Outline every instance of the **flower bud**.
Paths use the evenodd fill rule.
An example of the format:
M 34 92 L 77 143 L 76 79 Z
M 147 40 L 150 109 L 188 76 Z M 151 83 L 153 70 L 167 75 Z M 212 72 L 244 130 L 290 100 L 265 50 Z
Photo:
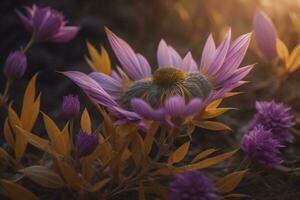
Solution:
M 77 96 L 69 95 L 63 97 L 62 110 L 65 117 L 69 119 L 75 118 L 78 114 L 80 110 L 80 102 Z
M 17 51 L 10 53 L 6 60 L 4 69 L 4 73 L 8 76 L 14 78 L 21 78 L 24 74 L 26 70 L 27 66 L 27 58 L 25 54 L 20 51 Z
M 92 153 L 95 149 L 99 143 L 98 142 L 98 137 L 91 135 L 90 135 L 85 132 L 81 130 L 80 130 L 76 136 L 75 141 L 75 146 L 80 154 L 82 156 L 86 156 Z

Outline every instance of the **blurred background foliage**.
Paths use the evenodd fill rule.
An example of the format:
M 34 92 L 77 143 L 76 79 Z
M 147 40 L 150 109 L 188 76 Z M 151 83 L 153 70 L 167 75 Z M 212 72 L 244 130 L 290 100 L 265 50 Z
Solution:
M 76 70 L 87 72 L 91 71 L 83 57 L 87 54 L 86 41 L 90 41 L 94 45 L 100 47 L 101 43 L 108 51 L 114 65 L 116 61 L 104 32 L 104 26 L 108 27 L 128 42 L 134 49 L 146 56 L 154 68 L 156 68 L 156 52 L 159 41 L 162 37 L 183 55 L 191 50 L 195 59 L 199 62 L 202 49 L 209 34 L 213 33 L 215 40 L 219 43 L 230 26 L 234 37 L 252 31 L 252 20 L 255 10 L 260 9 L 266 12 L 272 20 L 279 34 L 279 38 L 285 42 L 290 50 L 300 42 L 300 0 L 62 0 L 0 0 L 0 63 L 4 63 L 5 59 L 9 53 L 29 40 L 30 34 L 25 30 L 16 14 L 15 9 L 22 10 L 24 6 L 28 6 L 34 3 L 41 6 L 50 6 L 63 12 L 71 24 L 80 26 L 81 30 L 76 38 L 68 44 L 40 44 L 31 49 L 28 53 L 28 60 L 29 66 L 25 77 L 14 84 L 11 95 L 15 99 L 21 99 L 26 84 L 36 71 L 40 73 L 37 84 L 42 94 L 41 109 L 58 120 L 62 118 L 60 110 L 63 96 L 71 93 L 80 95 L 81 102 L 88 102 L 80 90 L 64 77 L 54 71 Z M 244 61 L 245 64 L 258 63 L 254 69 L 246 79 L 251 82 L 238 89 L 243 94 L 225 101 L 225 105 L 233 105 L 241 110 L 222 115 L 222 120 L 233 128 L 234 133 L 223 138 L 227 143 L 237 146 L 240 137 L 249 119 L 254 111 L 254 104 L 256 100 L 270 100 L 274 98 L 291 106 L 296 113 L 300 111 L 299 70 L 291 75 L 281 86 L 276 79 L 276 73 L 271 64 L 260 57 L 253 41 Z M 266 179 L 276 179 L 270 193 L 282 192 L 283 179 L 266 176 Z M 288 150 L 290 155 L 299 155 L 300 151 L 297 147 L 297 142 Z M 207 135 L 207 139 L 215 142 L 221 138 Z M 5 78 L 1 72 L 0 77 L 0 85 L 5 84 Z M 252 191 L 259 190 L 259 184 L 265 184 L 266 181 L 260 181 L 257 187 L 252 187 Z M 21 100 L 13 103 L 15 107 L 20 108 Z M 0 121 L 4 120 L 4 115 L 0 112 Z M 247 185 L 255 185 L 249 181 Z

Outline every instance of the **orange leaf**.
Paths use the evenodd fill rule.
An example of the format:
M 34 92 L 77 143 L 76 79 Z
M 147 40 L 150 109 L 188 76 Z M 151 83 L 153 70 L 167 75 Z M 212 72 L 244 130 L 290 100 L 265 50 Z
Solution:
M 220 193 L 228 193 L 233 191 L 239 184 L 243 178 L 247 171 L 248 170 L 244 170 L 242 171 L 237 171 L 230 174 L 217 180 L 215 183 L 215 185 Z
M 152 122 L 149 129 L 147 133 L 144 141 L 145 149 L 145 153 L 148 154 L 151 152 L 152 146 L 154 141 L 154 137 L 157 132 L 159 125 L 158 123 L 154 122 Z
M 36 94 L 35 94 L 36 87 L 35 89 L 37 74 L 33 76 L 33 77 L 30 81 L 25 91 L 22 108 L 20 120 L 22 121 L 23 128 L 28 131 L 31 131 L 35 123 L 40 111 L 40 96 L 37 97 L 37 99 L 35 99 Z
M 28 167 L 18 171 L 22 172 L 22 173 L 33 181 L 42 186 L 49 188 L 54 188 L 52 189 L 64 187 L 65 184 L 63 180 L 58 174 L 51 170 L 43 166 L 30 166 L 32 167 Z
M 231 128 L 224 124 L 219 122 L 211 121 L 204 121 L 196 120 L 192 120 L 192 122 L 195 126 L 206 129 L 216 131 L 232 130 L 231 129 Z
M 82 114 L 81 119 L 81 129 L 85 132 L 89 134 L 93 133 L 92 132 L 92 129 L 91 120 L 87 109 L 85 108 Z
M 289 52 L 286 46 L 283 41 L 278 38 L 277 37 L 276 44 L 276 48 L 278 57 L 284 61 L 285 62 L 286 62 L 289 56 Z
M 300 44 L 298 44 L 293 50 L 287 61 L 287 69 L 291 72 L 293 72 L 299 68 L 300 64 Z
M 145 148 L 143 140 L 138 132 L 137 132 L 133 138 L 131 145 L 131 150 L 132 156 L 135 162 L 136 166 L 140 166 L 144 160 L 145 156 Z
M 219 163 L 228 158 L 229 158 L 235 154 L 238 150 L 237 148 L 236 150 L 235 150 L 218 155 L 210 158 L 208 158 L 202 161 L 192 164 L 186 166 L 187 169 L 192 170 L 197 170 L 201 169 L 206 168 Z
M 169 165 L 170 164 L 174 164 L 180 162 L 182 160 L 183 160 L 187 153 L 190 145 L 190 141 L 189 141 L 185 143 L 179 147 L 176 151 L 171 154 L 168 160 Z
M 5 195 L 6 195 L 12 200 L 39 200 L 39 198 L 34 194 L 22 186 L 18 184 L 1 179 L 0 180 L 0 184 L 3 191 Z
M 145 191 L 143 183 L 142 182 L 139 184 L 138 195 L 139 193 L 138 197 L 139 195 L 138 200 L 146 200 L 145 197 Z
M 216 117 L 223 114 L 228 111 L 231 110 L 235 109 L 236 108 L 217 108 L 213 109 L 207 109 L 201 114 L 201 118 L 204 119 L 208 119 Z
M 191 162 L 192 163 L 194 163 L 204 158 L 217 151 L 217 149 L 209 149 L 201 152 L 196 156 L 195 156 Z

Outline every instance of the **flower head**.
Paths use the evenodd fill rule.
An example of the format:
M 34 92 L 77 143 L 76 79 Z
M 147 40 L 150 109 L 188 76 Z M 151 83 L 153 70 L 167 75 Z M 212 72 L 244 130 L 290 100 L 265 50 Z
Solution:
M 173 200 L 217 200 L 218 198 L 218 192 L 217 190 L 207 177 L 201 172 L 197 171 L 189 171 L 184 174 L 180 175 L 177 175 L 173 181 L 169 186 L 170 199 Z
M 80 130 L 76 136 L 75 141 L 75 145 L 78 151 L 82 156 L 86 156 L 92 153 L 95 149 L 99 143 L 98 141 L 98 137 L 91 135 L 90 135 L 85 132 L 81 130 Z
M 32 33 L 35 39 L 39 41 L 47 41 L 59 43 L 67 42 L 73 39 L 76 35 L 79 30 L 79 28 L 75 26 L 66 26 L 66 22 L 62 13 L 56 10 L 47 7 L 41 8 L 34 5 L 31 7 L 26 7 L 26 13 L 25 15 L 18 11 L 17 12 L 22 22 L 27 30 Z
M 209 36 L 202 54 L 201 62 L 197 64 L 189 51 L 183 59 L 174 48 L 169 45 L 163 40 L 159 43 L 157 53 L 158 68 L 153 72 L 145 57 L 136 52 L 123 40 L 106 28 L 107 35 L 114 52 L 120 63 L 122 68 L 118 68 L 118 72 L 112 71 L 110 75 L 99 72 L 93 72 L 89 76 L 79 72 L 70 71 L 63 73 L 84 90 L 84 92 L 97 102 L 105 106 L 109 109 L 111 115 L 118 118 L 119 122 L 134 121 L 139 121 L 143 119 L 160 121 L 168 124 L 172 124 L 171 120 L 174 118 L 185 118 L 199 113 L 212 101 L 222 97 L 235 88 L 244 83 L 242 79 L 248 74 L 252 67 L 251 65 L 240 68 L 239 67 L 248 47 L 250 40 L 250 34 L 244 34 L 231 43 L 231 32 L 229 31 L 223 42 L 216 48 L 212 36 Z
M 80 102 L 77 96 L 69 95 L 63 97 L 62 110 L 64 115 L 69 119 L 73 118 L 77 116 L 80 110 Z
M 271 20 L 270 19 L 264 12 L 260 11 L 256 11 L 254 15 L 253 23 L 254 29 L 254 35 L 257 45 L 261 52 L 266 58 L 271 59 L 275 58 L 276 54 L 276 46 L 277 32 Z
M 277 139 L 282 143 L 292 142 L 293 140 L 293 135 L 287 130 L 290 128 L 294 126 L 295 124 L 293 117 L 293 116 L 290 112 L 291 108 L 287 107 L 280 103 L 277 103 L 273 101 L 268 102 L 264 101 L 259 101 L 257 102 L 256 103 L 256 108 L 257 112 L 251 122 L 250 121 L 249 129 L 251 129 L 259 124 L 263 125 L 266 129 L 271 131 L 273 135 L 273 137 Z
M 268 167 L 279 165 L 283 162 L 281 158 L 280 157 L 280 149 L 282 146 L 279 141 L 274 138 L 273 137 L 271 131 L 266 129 L 261 125 L 257 125 L 247 134 L 244 135 L 241 141 L 241 148 L 252 160 L 257 162 Z
M 27 58 L 25 54 L 20 51 L 16 51 L 11 53 L 10 53 L 6 60 L 4 68 L 4 71 L 7 76 L 15 78 L 21 78 L 24 74 L 27 68 Z

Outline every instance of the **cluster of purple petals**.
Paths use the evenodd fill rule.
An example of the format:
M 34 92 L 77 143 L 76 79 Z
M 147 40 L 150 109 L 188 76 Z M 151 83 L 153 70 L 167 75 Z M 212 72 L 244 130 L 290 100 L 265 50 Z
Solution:
M 174 179 L 170 184 L 168 188 L 171 200 L 215 200 L 219 199 L 218 196 L 218 192 L 211 181 L 201 172 L 197 171 L 189 171 L 184 174 L 180 175 L 177 175 Z
M 73 39 L 76 35 L 79 30 L 78 26 L 66 26 L 66 22 L 62 13 L 50 8 L 46 7 L 42 8 L 35 5 L 31 7 L 26 7 L 26 13 L 25 15 L 18 11 L 17 12 L 23 24 L 27 30 L 33 34 L 35 40 L 43 42 L 43 41 L 47 41 L 59 43 L 67 42 Z
M 293 136 L 289 131 L 289 129 L 295 125 L 294 117 L 293 116 L 290 112 L 291 108 L 286 106 L 281 103 L 277 103 L 274 101 L 267 102 L 265 101 L 259 101 L 261 102 L 256 102 L 256 108 L 257 112 L 251 121 L 249 125 L 249 130 L 253 129 L 253 128 L 259 124 L 261 124 L 266 129 L 271 131 L 273 135 L 273 137 L 277 139 L 280 143 L 284 144 L 291 143 L 293 140 Z
M 81 156 L 86 156 L 91 154 L 95 149 L 99 143 L 98 141 L 98 137 L 93 135 L 90 135 L 85 132 L 81 130 L 80 130 L 76 136 L 75 141 L 75 145 L 77 149 Z
M 283 162 L 280 156 L 280 148 L 283 147 L 278 140 L 274 139 L 270 130 L 266 130 L 262 125 L 257 125 L 247 134 L 244 135 L 241 141 L 241 149 L 245 152 L 246 152 L 250 159 L 254 161 L 267 167 L 271 167 L 274 166 L 279 165 Z
M 25 54 L 23 52 L 19 51 L 15 51 L 15 52 L 10 53 L 6 60 L 4 68 L 4 73 L 8 76 L 14 78 L 21 78 L 24 74 L 27 68 L 27 58 Z
M 78 114 L 80 110 L 80 102 L 77 96 L 69 95 L 63 97 L 62 110 L 63 114 L 67 119 L 71 119 L 76 117 Z

